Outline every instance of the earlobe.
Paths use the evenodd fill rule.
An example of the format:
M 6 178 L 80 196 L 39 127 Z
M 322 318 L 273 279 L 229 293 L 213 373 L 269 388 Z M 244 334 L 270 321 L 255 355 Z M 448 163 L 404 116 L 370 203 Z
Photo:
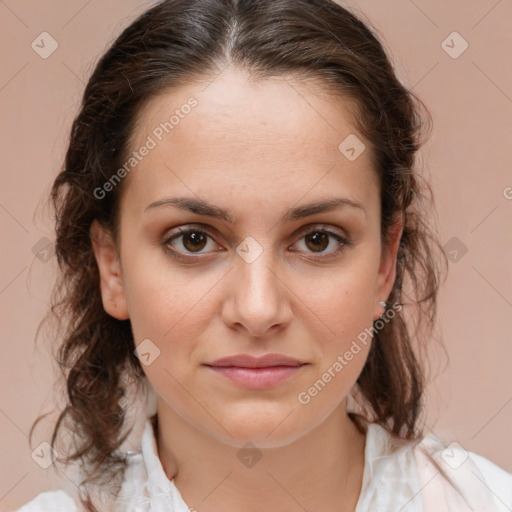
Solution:
M 118 252 L 110 232 L 106 229 L 95 219 L 92 224 L 90 230 L 90 235 L 92 246 L 99 271 L 100 279 L 100 284 L 103 306 L 106 312 L 113 317 L 120 320 L 125 320 L 129 318 L 129 314 L 127 308 L 123 282 L 120 263 Z
M 382 253 L 381 258 L 380 265 L 377 277 L 375 293 L 375 299 L 376 305 L 374 315 L 374 320 L 377 320 L 383 313 L 382 306 L 379 302 L 387 301 L 393 287 L 396 277 L 396 265 L 399 246 L 403 231 L 404 225 L 404 217 L 401 213 L 390 228 L 388 245 Z

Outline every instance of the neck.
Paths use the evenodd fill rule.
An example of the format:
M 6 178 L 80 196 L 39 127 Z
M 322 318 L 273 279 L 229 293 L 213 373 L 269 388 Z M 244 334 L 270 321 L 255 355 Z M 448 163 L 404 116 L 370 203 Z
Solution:
M 324 422 L 301 438 L 285 446 L 262 449 L 242 449 L 222 442 L 193 427 L 168 407 L 161 408 L 159 403 L 157 438 L 159 456 L 168 478 L 172 479 L 188 506 L 203 512 L 228 512 L 272 510 L 281 510 L 302 512 L 306 510 L 322 510 L 328 512 L 354 512 L 361 489 L 364 464 L 365 435 L 348 416 L 343 402 Z

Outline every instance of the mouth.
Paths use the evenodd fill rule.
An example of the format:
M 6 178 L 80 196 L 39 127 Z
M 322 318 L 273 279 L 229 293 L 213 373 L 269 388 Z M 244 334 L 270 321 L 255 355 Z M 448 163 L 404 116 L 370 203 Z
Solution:
M 288 367 L 297 367 L 306 363 L 298 359 L 280 354 L 272 353 L 257 357 L 246 354 L 240 354 L 224 357 L 207 364 L 207 366 L 216 367 L 228 367 L 251 368 L 260 368 L 279 367 L 283 366 Z
M 230 381 L 235 385 L 249 389 L 265 389 L 272 388 L 287 381 L 300 371 L 304 365 L 292 367 L 290 366 L 282 366 L 259 368 L 253 368 L 231 367 L 226 366 L 222 367 L 210 367 L 215 373 Z
M 236 385 L 244 388 L 257 390 L 273 388 L 287 381 L 300 372 L 308 363 L 304 363 L 297 359 L 278 354 L 269 354 L 259 358 L 243 354 L 222 358 L 204 365 L 216 374 Z

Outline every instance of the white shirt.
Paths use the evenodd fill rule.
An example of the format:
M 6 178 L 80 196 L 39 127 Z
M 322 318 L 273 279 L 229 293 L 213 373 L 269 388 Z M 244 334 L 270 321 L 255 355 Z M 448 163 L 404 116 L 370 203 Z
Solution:
M 363 421 L 366 429 L 365 454 L 362 487 L 355 512 L 512 512 L 512 475 L 484 457 L 465 450 L 455 442 L 447 446 L 434 434 L 426 434 L 419 442 L 398 440 L 380 425 Z M 114 508 L 115 512 L 187 512 L 195 510 L 193 504 L 187 505 L 173 480 L 166 476 L 159 458 L 152 424 L 148 418 L 141 439 L 139 452 L 127 452 L 128 464 L 123 484 Z M 77 512 L 81 509 L 64 490 L 42 492 L 16 512 Z M 449 479 L 461 492 L 457 492 L 441 474 L 440 469 L 444 471 Z

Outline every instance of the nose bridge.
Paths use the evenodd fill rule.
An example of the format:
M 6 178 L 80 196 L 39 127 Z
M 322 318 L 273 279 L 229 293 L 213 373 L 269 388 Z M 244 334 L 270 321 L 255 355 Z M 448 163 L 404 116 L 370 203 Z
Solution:
M 283 285 L 279 276 L 279 264 L 274 252 L 268 245 L 264 246 L 251 237 L 247 237 L 237 249 L 238 259 L 233 277 L 235 281 L 234 290 L 234 298 L 236 322 L 241 323 L 254 334 L 261 334 L 277 323 L 282 323 L 285 319 L 284 311 L 286 310 L 285 299 L 282 295 Z
M 269 244 L 264 246 L 252 237 L 248 236 L 240 245 L 237 249 L 237 252 L 240 257 L 238 262 L 239 272 L 237 272 L 240 284 L 247 292 L 243 295 L 253 300 L 262 299 L 266 299 L 266 303 L 274 298 L 272 296 L 276 294 L 279 287 L 276 272 L 276 261 L 275 254 Z

